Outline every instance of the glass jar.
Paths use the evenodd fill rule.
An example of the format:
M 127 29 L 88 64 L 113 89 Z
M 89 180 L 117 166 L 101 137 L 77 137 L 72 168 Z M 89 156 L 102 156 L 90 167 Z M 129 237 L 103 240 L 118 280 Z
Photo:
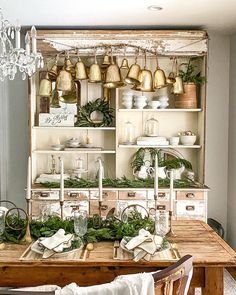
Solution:
M 125 122 L 124 127 L 123 144 L 130 145 L 135 144 L 134 127 L 134 126 L 130 121 L 126 121 L 128 122 Z
M 158 120 L 157 120 L 152 117 L 152 118 L 147 120 L 145 124 L 145 135 L 148 136 L 156 137 L 159 136 L 159 124 Z

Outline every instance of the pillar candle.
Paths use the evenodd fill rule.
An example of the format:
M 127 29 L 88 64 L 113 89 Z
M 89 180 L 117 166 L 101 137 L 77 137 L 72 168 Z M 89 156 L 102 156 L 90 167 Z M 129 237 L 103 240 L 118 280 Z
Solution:
M 25 38 L 25 44 L 26 54 L 29 55 L 30 55 L 30 38 L 28 33 L 27 31 Z
M 170 211 L 174 212 L 173 211 L 173 207 L 174 191 L 174 171 L 172 170 L 170 170 Z
M 26 195 L 26 199 L 29 200 L 31 199 L 31 158 L 29 155 L 28 159 L 28 163 L 27 178 L 27 188 Z
M 63 202 L 64 200 L 64 165 L 63 160 L 60 160 L 60 201 Z
M 154 195 L 157 196 L 158 196 L 158 157 L 156 153 L 155 158 L 155 165 L 154 170 L 155 168 L 154 181 Z
M 37 46 L 36 33 L 36 29 L 34 26 L 31 28 L 32 42 L 32 51 L 35 55 L 37 52 Z
M 99 186 L 99 201 L 101 202 L 103 197 L 102 194 L 103 193 L 102 190 L 102 185 L 103 173 L 103 169 L 101 159 L 99 159 L 99 184 L 98 182 Z
M 19 25 L 17 21 L 16 32 L 15 43 L 15 47 L 18 49 L 20 49 L 20 31 L 21 27 Z

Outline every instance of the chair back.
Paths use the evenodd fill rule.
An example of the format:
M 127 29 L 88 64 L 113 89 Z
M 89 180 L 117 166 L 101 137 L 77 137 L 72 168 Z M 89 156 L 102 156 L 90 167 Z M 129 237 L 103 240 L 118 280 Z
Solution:
M 153 273 L 154 282 L 155 288 L 155 294 L 174 295 L 187 295 L 191 280 L 193 271 L 193 267 L 192 263 L 193 259 L 191 255 L 186 255 L 177 262 L 171 266 L 160 271 Z

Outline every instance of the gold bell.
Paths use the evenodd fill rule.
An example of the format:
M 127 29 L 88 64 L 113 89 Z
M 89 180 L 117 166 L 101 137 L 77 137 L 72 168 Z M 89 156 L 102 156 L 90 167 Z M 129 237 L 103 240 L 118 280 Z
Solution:
M 52 93 L 52 96 L 50 102 L 50 107 L 53 108 L 59 108 L 61 107 L 59 103 L 59 97 L 58 92 L 55 88 Z
M 49 78 L 48 71 L 44 79 L 41 80 L 39 88 L 39 96 L 43 96 L 46 97 L 51 96 L 52 88 L 52 83 Z
M 177 94 L 183 94 L 184 92 L 183 80 L 182 79 L 179 75 L 178 70 L 177 59 L 176 62 L 176 72 L 177 70 L 175 80 L 176 80 L 174 84 L 173 85 L 173 94 L 179 95 Z
M 64 102 L 62 103 L 73 104 L 77 102 L 76 89 L 76 85 L 73 81 L 73 85 L 71 91 L 63 91 L 62 95 L 59 97 L 59 101 Z
M 166 80 L 166 76 L 164 71 L 161 69 L 160 68 L 158 64 L 158 59 L 156 54 L 157 67 L 154 73 L 154 89 L 159 89 L 163 87 L 167 86 Z
M 70 72 L 73 77 L 75 76 L 75 70 L 74 66 L 69 58 L 66 58 L 65 63 L 65 70 L 69 72 Z
M 78 61 L 75 66 L 75 80 L 84 80 L 88 79 L 88 78 L 85 65 L 84 64 L 81 59 L 80 57 L 78 60 Z
M 48 72 L 49 78 L 52 80 L 56 80 L 58 73 L 58 68 L 56 63 L 55 63 Z
M 130 69 L 129 70 L 125 79 L 125 83 L 130 84 L 132 84 L 139 85 L 140 83 L 139 79 L 138 79 L 140 71 L 141 70 L 139 65 L 137 63 L 137 58 L 135 62 L 135 63 L 131 65 Z
M 58 75 L 56 83 L 57 83 L 57 90 L 66 91 L 70 91 L 72 88 L 72 77 L 71 73 L 65 70 L 61 70 Z
M 140 71 L 138 78 L 140 85 L 137 85 L 134 89 L 145 92 L 153 92 L 153 85 L 152 72 L 144 67 L 144 69 Z
M 121 79 L 121 75 L 120 70 L 118 66 L 118 65 L 113 62 L 112 63 L 107 69 L 106 76 L 104 87 L 109 88 L 117 88 L 123 86 L 124 84 Z
M 110 65 L 110 59 L 108 55 L 106 54 L 105 53 L 103 60 L 102 65 Z
M 97 60 L 95 55 L 95 60 L 94 65 L 93 63 L 90 67 L 89 80 L 89 82 L 96 83 L 102 82 L 102 75 L 100 67 L 97 63 Z
M 120 68 L 121 78 L 123 82 L 127 76 L 127 75 L 129 71 L 128 61 L 125 57 L 122 61 Z
M 172 70 L 166 80 L 167 84 L 171 84 L 175 83 L 176 79 L 175 80 L 177 68 L 176 67 L 176 58 L 174 58 L 172 68 Z

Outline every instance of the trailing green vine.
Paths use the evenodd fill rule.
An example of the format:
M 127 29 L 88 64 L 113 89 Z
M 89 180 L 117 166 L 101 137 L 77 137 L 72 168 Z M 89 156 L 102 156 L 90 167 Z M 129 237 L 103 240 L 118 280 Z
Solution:
M 78 116 L 77 121 L 75 124 L 76 127 L 104 127 L 111 126 L 114 118 L 113 111 L 115 110 L 109 107 L 109 103 L 108 101 L 104 99 L 99 98 L 94 101 L 89 102 L 83 106 L 80 107 L 78 111 Z M 102 113 L 103 117 L 102 121 L 100 122 L 93 121 L 91 118 L 91 114 L 95 111 L 98 111 Z

